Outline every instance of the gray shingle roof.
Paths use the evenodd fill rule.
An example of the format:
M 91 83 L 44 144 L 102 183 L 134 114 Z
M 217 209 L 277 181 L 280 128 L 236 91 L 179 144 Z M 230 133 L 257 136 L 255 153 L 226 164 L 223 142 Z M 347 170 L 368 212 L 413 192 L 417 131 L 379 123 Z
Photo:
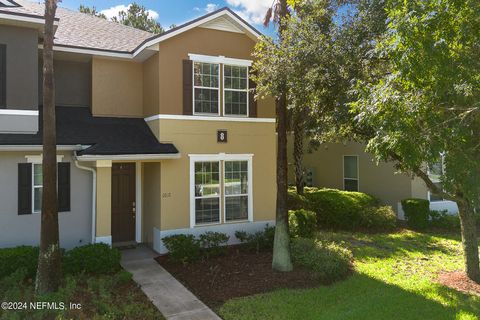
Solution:
M 55 45 L 97 49 L 113 51 L 128 52 L 132 51 L 145 40 L 155 35 L 154 34 L 141 30 L 114 22 L 109 21 L 86 14 L 60 7 L 58 7 L 56 17 L 60 19 L 55 36 Z M 14 0 L 20 7 L 1 7 L 0 12 L 8 13 L 29 15 L 44 16 L 44 7 L 43 3 L 34 2 L 23 0 Z

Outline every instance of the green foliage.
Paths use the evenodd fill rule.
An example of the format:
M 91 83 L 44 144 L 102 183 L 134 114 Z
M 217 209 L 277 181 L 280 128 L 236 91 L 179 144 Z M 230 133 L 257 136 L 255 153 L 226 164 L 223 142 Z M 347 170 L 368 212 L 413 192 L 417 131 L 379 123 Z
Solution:
M 430 214 L 429 201 L 424 199 L 419 199 L 414 198 L 410 199 L 405 199 L 401 201 L 402 206 L 408 226 L 413 229 L 422 230 L 428 226 Z
M 199 241 L 192 235 L 179 234 L 177 235 L 167 236 L 162 239 L 165 246 L 169 252 L 169 258 L 176 262 L 180 262 L 185 264 L 199 259 L 201 256 L 201 247 Z
M 96 6 L 90 7 L 84 5 L 80 5 L 79 9 L 79 13 L 80 12 L 98 17 L 106 20 L 108 18 L 102 13 L 97 11 Z
M 4 277 L 8 276 L 21 269 L 24 269 L 25 276 L 30 278 L 34 278 L 36 273 L 38 260 L 39 251 L 39 247 L 21 246 L 17 247 L 0 249 L 0 279 Z
M 147 31 L 152 33 L 159 34 L 164 32 L 164 30 L 158 22 L 150 16 L 148 10 L 143 6 L 135 2 L 131 3 L 126 12 L 122 10 L 118 13 L 118 17 L 113 17 L 112 20 L 113 21 L 135 28 Z
M 63 259 L 63 267 L 65 272 L 69 274 L 77 274 L 81 273 L 96 274 L 110 274 L 120 270 L 120 261 L 121 255 L 119 250 L 115 248 L 111 248 L 108 244 L 96 243 L 78 247 L 66 252 Z
M 379 231 L 383 232 L 390 231 L 395 229 L 397 225 L 397 218 L 396 214 L 390 206 L 379 206 L 377 207 L 369 206 L 360 211 L 362 228 L 369 231 Z
M 227 252 L 227 244 L 230 237 L 223 233 L 207 231 L 199 236 L 199 241 L 201 245 L 204 249 L 204 253 L 207 258 L 212 257 L 223 255 Z
M 429 224 L 431 227 L 446 230 L 452 230 L 456 231 L 460 230 L 460 222 L 459 218 L 457 214 L 453 215 L 449 214 L 445 211 L 430 211 L 429 214 L 430 219 Z
M 292 238 L 298 237 L 305 238 L 312 238 L 314 235 L 317 228 L 316 213 L 314 212 L 302 209 L 293 211 L 289 211 L 289 228 L 290 234 Z
M 257 233 L 250 234 L 244 231 L 236 231 L 235 234 L 236 238 L 249 250 L 252 250 L 257 252 L 264 251 L 268 251 L 272 249 L 274 240 L 275 232 L 275 227 L 266 225 L 263 231 L 255 232 Z
M 333 242 L 327 242 L 313 239 L 297 238 L 292 240 L 291 244 L 293 263 L 305 267 L 316 273 L 320 281 L 328 283 L 343 279 L 351 272 L 353 259 L 352 252 L 346 248 Z

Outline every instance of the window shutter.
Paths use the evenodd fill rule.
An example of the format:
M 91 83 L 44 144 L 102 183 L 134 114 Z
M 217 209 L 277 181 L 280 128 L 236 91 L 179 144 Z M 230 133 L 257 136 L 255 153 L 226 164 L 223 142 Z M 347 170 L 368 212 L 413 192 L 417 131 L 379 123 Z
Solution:
M 58 211 L 61 212 L 70 211 L 70 162 L 59 162 L 58 165 Z
M 256 86 L 255 82 L 252 81 L 250 77 L 249 79 L 249 99 L 248 97 L 249 105 L 249 117 L 257 117 L 257 102 L 254 97 Z
M 193 115 L 193 98 L 192 94 L 193 86 L 193 62 L 190 60 L 183 60 L 183 115 Z
M 19 163 L 18 166 L 18 215 L 32 214 L 32 163 Z

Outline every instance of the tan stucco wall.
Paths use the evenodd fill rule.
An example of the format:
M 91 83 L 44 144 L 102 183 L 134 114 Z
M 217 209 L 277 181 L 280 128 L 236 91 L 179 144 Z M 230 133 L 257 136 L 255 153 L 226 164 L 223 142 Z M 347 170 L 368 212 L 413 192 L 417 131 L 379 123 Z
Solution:
M 359 191 L 370 194 L 378 198 L 384 203 L 392 206 L 396 211 L 398 202 L 403 199 L 411 197 L 412 191 L 412 181 L 409 176 L 401 174 L 395 174 L 395 169 L 391 163 L 381 163 L 377 166 L 371 155 L 365 152 L 362 144 L 352 142 L 344 144 L 340 143 L 330 143 L 321 145 L 319 149 L 311 153 L 305 152 L 304 159 L 304 167 L 313 170 L 313 182 L 315 186 L 343 189 L 343 155 L 359 155 Z M 290 135 L 288 144 L 289 168 L 289 182 L 294 185 L 293 146 L 292 138 Z
M 145 103 L 145 116 L 149 116 L 157 114 L 168 114 L 179 115 L 183 113 L 183 68 L 182 61 L 188 58 L 188 53 L 216 56 L 224 56 L 232 58 L 245 59 L 251 60 L 255 42 L 245 34 L 222 31 L 203 28 L 194 28 L 180 35 L 171 38 L 159 44 L 159 53 L 154 56 L 158 58 L 158 66 L 151 61 L 147 61 L 144 65 L 144 69 L 149 68 L 158 69 L 159 73 L 158 86 L 159 98 L 156 108 L 152 108 L 156 101 L 154 100 Z M 258 102 L 258 117 L 270 117 L 274 115 L 274 108 L 273 99 Z M 148 75 L 151 80 L 154 76 Z
M 154 240 L 153 233 L 153 228 L 155 227 L 160 229 L 160 218 L 161 186 L 160 188 L 161 176 L 160 163 L 144 163 L 143 166 L 143 201 L 143 242 L 152 245 Z
M 416 177 L 415 176 L 412 180 L 412 198 L 428 199 L 428 188 L 425 184 L 420 178 Z
M 96 213 L 97 217 L 96 222 L 96 236 L 99 237 L 107 236 L 111 236 L 111 168 L 111 162 L 109 163 L 97 163 L 97 196 Z
M 161 161 L 161 219 L 160 226 L 154 226 L 166 230 L 188 228 L 190 223 L 190 164 L 188 154 L 216 154 L 220 153 L 235 154 L 253 154 L 253 217 L 254 221 L 262 221 L 275 220 L 275 197 L 276 193 L 275 174 L 275 123 L 255 123 L 181 120 L 156 120 L 149 123 L 156 136 L 160 136 L 162 141 L 173 141 L 181 154 L 181 159 Z M 228 143 L 217 143 L 216 133 L 218 129 L 224 129 L 228 131 Z
M 94 57 L 92 60 L 92 112 L 94 116 L 114 116 L 143 117 L 143 67 L 141 63 L 128 61 L 98 58 Z
M 146 60 L 143 64 L 143 111 L 144 115 L 151 115 L 158 114 L 159 98 L 159 54 L 155 53 L 153 56 Z

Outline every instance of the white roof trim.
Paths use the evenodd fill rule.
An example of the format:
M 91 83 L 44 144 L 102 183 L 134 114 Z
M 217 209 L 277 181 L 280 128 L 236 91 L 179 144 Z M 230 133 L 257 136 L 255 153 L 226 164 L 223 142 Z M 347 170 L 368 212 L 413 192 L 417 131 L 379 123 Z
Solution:
M 82 161 L 89 161 L 106 160 L 119 161 L 142 160 L 160 160 L 173 159 L 177 159 L 181 158 L 181 154 L 179 152 L 174 154 L 138 154 L 116 155 L 86 155 L 76 156 L 77 160 Z
M 223 64 L 239 66 L 250 67 L 254 61 L 250 60 L 242 59 L 230 58 L 223 56 L 213 56 L 194 54 L 189 53 L 188 55 L 190 59 L 190 60 L 198 62 Z
M 27 16 L 20 14 L 16 14 L 3 12 L 1 13 L 0 14 L 0 19 L 2 19 L 12 21 L 17 21 L 35 24 L 44 25 L 46 20 L 42 17 L 33 17 Z M 53 26 L 58 26 L 58 20 L 55 20 L 53 24 L 55 25 Z
M 0 109 L 0 115 L 12 115 L 31 116 L 37 116 L 39 115 L 39 111 L 37 110 L 28 110 L 10 109 Z
M 235 122 L 247 122 L 268 123 L 275 123 L 277 119 L 273 118 L 249 118 L 245 117 L 241 118 L 237 117 L 205 116 L 178 115 L 177 115 L 157 114 L 158 115 L 151 116 L 144 119 L 147 122 L 158 120 L 175 120 L 198 121 L 212 121 Z
M 192 23 L 188 23 L 184 26 L 172 32 L 168 32 L 145 43 L 134 52 L 133 55 L 134 57 L 146 48 L 166 40 L 177 35 L 187 31 L 218 18 L 223 16 L 227 16 L 232 19 L 239 24 L 251 35 L 255 38 L 261 37 L 261 35 L 247 24 L 241 20 L 236 17 L 236 16 L 226 9 L 225 9 L 199 20 Z

